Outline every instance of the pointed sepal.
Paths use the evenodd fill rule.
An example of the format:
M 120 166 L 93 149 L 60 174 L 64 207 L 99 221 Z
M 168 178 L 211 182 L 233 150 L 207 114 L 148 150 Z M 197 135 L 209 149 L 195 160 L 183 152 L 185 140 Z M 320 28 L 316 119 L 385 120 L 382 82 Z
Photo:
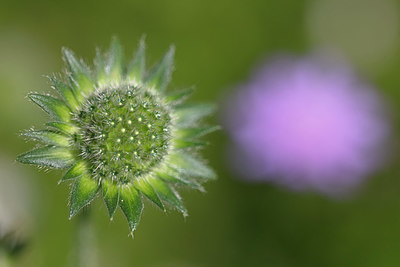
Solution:
M 215 131 L 220 129 L 220 126 L 202 126 L 204 127 L 182 128 L 176 130 L 176 137 L 174 141 L 174 147 L 175 147 L 179 149 L 183 149 L 197 147 L 201 147 L 207 145 L 208 143 L 197 139 L 209 133 L 211 133 Z
M 52 83 L 52 87 L 57 91 L 64 100 L 71 110 L 75 111 L 79 108 L 79 104 L 73 92 L 73 90 L 70 86 L 66 84 L 54 77 L 48 77 Z
M 153 68 L 146 77 L 145 80 L 145 84 L 150 88 L 160 91 L 164 91 L 170 81 L 173 69 L 173 63 L 175 50 L 174 46 L 171 46 L 167 53 L 164 56 L 160 63 Z
M 64 102 L 58 99 L 51 96 L 32 93 L 28 95 L 29 98 L 53 118 L 62 121 L 67 122 L 69 121 L 71 116 L 71 112 L 69 108 L 64 104 Z
M 176 107 L 175 112 L 177 119 L 177 124 L 180 126 L 188 126 L 195 125 L 200 119 L 211 114 L 216 111 L 216 106 L 212 104 L 202 103 L 204 104 L 193 104 L 183 105 Z
M 123 68 L 123 55 L 122 48 L 118 39 L 118 38 L 114 37 L 111 42 L 110 48 L 106 56 L 105 65 L 105 74 L 107 81 L 107 82 L 118 83 L 122 81 L 124 71 Z
M 136 86 L 141 85 L 142 85 L 145 72 L 146 61 L 145 56 L 145 52 L 146 48 L 145 39 L 146 38 L 142 37 L 139 43 L 139 46 L 134 58 L 130 64 L 128 68 L 127 75 L 129 83 L 131 83 Z
M 190 87 L 192 88 L 189 88 L 177 91 L 172 92 L 167 94 L 165 98 L 165 101 L 170 104 L 176 105 L 181 103 L 189 97 L 194 91 L 195 90 L 194 87 Z
M 119 186 L 111 181 L 104 179 L 103 178 L 102 182 L 102 186 L 103 196 L 107 209 L 110 218 L 112 219 L 114 215 L 119 203 L 120 192 Z
M 174 140 L 174 147 L 177 149 L 183 149 L 196 148 L 200 148 L 205 146 L 209 143 L 208 142 L 196 140 L 192 140 L 176 139 L 178 140 Z
M 194 157 L 187 153 L 181 152 L 177 152 L 170 155 L 169 160 L 169 166 L 174 169 L 181 173 L 182 173 L 191 177 L 200 178 L 211 180 L 216 179 L 216 175 L 215 172 L 200 160 Z
M 99 48 L 97 48 L 96 51 L 96 57 L 94 63 L 94 64 L 96 68 L 96 78 L 97 82 L 100 87 L 104 87 L 107 83 L 107 77 L 105 71 L 105 66 L 103 54 Z
M 72 154 L 69 149 L 61 147 L 47 146 L 45 147 L 41 147 L 25 153 L 17 157 L 17 161 L 24 164 L 28 164 L 59 169 L 66 168 L 70 166 L 74 163 L 74 158 Z
M 47 122 L 46 125 L 59 131 L 70 136 L 78 132 L 79 129 L 75 125 L 63 122 Z
M 37 141 L 41 142 L 48 145 L 53 145 L 58 146 L 65 147 L 69 146 L 70 142 L 69 138 L 63 134 L 61 134 L 51 130 L 36 130 L 38 131 L 32 130 L 28 130 L 30 131 L 26 131 L 23 135 L 28 138 Z
M 162 202 L 157 194 L 151 185 L 148 181 L 147 178 L 139 178 L 134 181 L 134 185 L 137 190 L 138 190 L 154 203 L 161 209 L 165 212 L 165 208 Z
M 171 187 L 165 182 L 157 177 L 152 177 L 148 180 L 152 187 L 156 192 L 159 197 L 165 202 L 169 204 L 178 210 L 186 217 L 188 213 L 187 210 L 183 204 L 182 200 L 178 193 Z
M 120 192 L 120 200 L 119 204 L 123 212 L 126 217 L 132 234 L 136 228 L 140 220 L 143 208 L 143 203 L 140 194 L 133 185 L 129 184 L 121 185 Z
M 64 47 L 62 50 L 64 60 L 68 66 L 70 73 L 72 86 L 74 86 L 74 92 L 79 102 L 83 101 L 84 97 L 91 94 L 95 90 L 93 81 L 89 67 L 81 60 L 78 60 L 72 51 Z
M 63 177 L 60 181 L 59 183 L 69 180 L 71 180 L 86 174 L 88 169 L 85 161 L 81 160 L 76 163 L 65 173 Z
M 70 219 L 78 213 L 82 208 L 90 203 L 95 197 L 98 191 L 99 187 L 98 182 L 93 179 L 88 175 L 83 175 L 78 177 L 74 183 L 72 187 L 70 201 L 70 216 L 69 214 Z
M 221 129 L 221 127 L 219 126 L 199 126 L 201 127 L 186 128 L 182 128 L 177 130 L 176 133 L 176 138 L 181 139 L 194 139 L 199 138 L 205 135 Z
M 174 169 L 165 166 L 160 170 L 156 171 L 156 176 L 165 181 L 171 183 L 187 186 L 196 190 L 198 190 L 202 192 L 206 192 L 203 186 L 198 182 L 194 179 L 187 176 L 181 173 L 180 173 Z

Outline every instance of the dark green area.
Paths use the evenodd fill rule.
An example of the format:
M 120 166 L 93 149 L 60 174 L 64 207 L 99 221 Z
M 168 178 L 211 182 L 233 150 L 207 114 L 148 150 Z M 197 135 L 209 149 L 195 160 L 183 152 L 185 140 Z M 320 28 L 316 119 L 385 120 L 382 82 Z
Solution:
M 223 103 L 236 85 L 248 79 L 253 68 L 263 59 L 278 52 L 287 52 L 298 54 L 310 52 L 312 47 L 308 40 L 305 24 L 307 6 L 314 1 L 298 0 L 267 0 L 233 1 L 198 0 L 98 1 L 2 0 L 0 11 L 0 125 L 0 152 L 11 164 L 17 155 L 30 149 L 33 145 L 24 142 L 16 133 L 35 125 L 40 129 L 48 119 L 35 105 L 29 104 L 25 96 L 32 91 L 50 91 L 50 86 L 43 76 L 62 71 L 61 47 L 66 46 L 88 61 L 95 57 L 94 47 L 107 48 L 112 35 L 118 35 L 124 47 L 126 58 L 131 58 L 142 35 L 146 33 L 147 51 L 150 66 L 163 56 L 171 43 L 176 45 L 175 71 L 169 88 L 186 88 L 194 84 L 197 88 L 191 100 Z M 129 237 L 124 216 L 118 210 L 112 222 L 108 221 L 107 210 L 100 197 L 93 204 L 92 212 L 99 266 L 178 266 L 192 267 L 215 266 L 400 266 L 400 169 L 396 152 L 390 165 L 365 183 L 355 195 L 342 200 L 334 200 L 310 193 L 296 193 L 267 184 L 250 184 L 239 181 L 226 165 L 229 143 L 225 133 L 221 131 L 204 138 L 212 143 L 203 153 L 219 174 L 219 180 L 205 185 L 206 195 L 190 189 L 182 193 L 189 215 L 185 220 L 179 212 L 169 211 L 167 216 L 157 208 L 147 205 L 133 240 Z M 17 266 L 63 266 L 70 259 L 77 219 L 68 220 L 67 202 L 69 187 L 64 184 L 57 186 L 60 172 L 40 172 L 28 166 L 19 166 L 27 179 L 36 184 L 37 205 L 34 214 L 35 226 L 32 239 L 17 262 Z M 396 53 L 384 68 L 364 74 L 362 65 L 356 68 L 378 87 L 391 105 L 394 133 L 398 135 L 400 94 L 400 53 Z M 395 153 L 398 143 L 392 145 Z

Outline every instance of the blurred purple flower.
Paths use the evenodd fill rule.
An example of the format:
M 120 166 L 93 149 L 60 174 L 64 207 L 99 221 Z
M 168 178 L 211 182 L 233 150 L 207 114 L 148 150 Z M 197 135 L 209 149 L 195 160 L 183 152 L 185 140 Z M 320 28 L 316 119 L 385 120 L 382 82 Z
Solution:
M 249 83 L 241 87 L 228 106 L 225 115 L 226 125 L 235 144 L 232 159 L 235 167 L 239 173 L 249 179 L 274 182 L 298 190 L 314 190 L 329 194 L 339 194 L 347 192 L 378 167 L 382 158 L 382 146 L 388 134 L 388 125 L 383 115 L 383 107 L 378 96 L 373 89 L 356 78 L 350 69 L 345 65 L 315 57 L 306 59 L 282 58 L 274 61 L 258 70 Z

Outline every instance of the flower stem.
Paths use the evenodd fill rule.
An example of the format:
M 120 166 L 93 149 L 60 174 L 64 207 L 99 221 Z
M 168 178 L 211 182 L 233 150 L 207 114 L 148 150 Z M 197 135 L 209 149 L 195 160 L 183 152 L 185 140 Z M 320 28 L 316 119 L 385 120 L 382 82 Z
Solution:
M 12 265 L 12 261 L 11 257 L 5 250 L 1 250 L 1 247 L 0 250 L 0 267 L 11 267 Z
M 78 217 L 75 233 L 75 239 L 74 243 L 72 259 L 70 263 L 70 267 L 93 267 L 98 266 L 97 255 L 95 243 L 95 236 L 91 222 L 90 217 L 90 209 L 84 209 Z

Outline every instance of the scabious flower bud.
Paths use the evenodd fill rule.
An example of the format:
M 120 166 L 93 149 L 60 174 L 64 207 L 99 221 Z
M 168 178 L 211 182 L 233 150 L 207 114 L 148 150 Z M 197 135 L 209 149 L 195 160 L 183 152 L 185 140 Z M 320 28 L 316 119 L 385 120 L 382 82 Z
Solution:
M 385 118 L 383 104 L 375 91 L 367 84 L 359 80 L 347 66 L 327 58 L 316 57 L 297 59 L 286 57 L 270 62 L 259 70 L 250 81 L 239 89 L 226 113 L 226 123 L 236 148 L 235 153 L 231 153 L 235 166 L 240 166 L 240 172 L 245 178 L 261 181 L 269 181 L 298 190 L 313 190 L 332 195 L 347 193 L 378 167 L 381 162 L 382 149 L 388 134 L 388 124 Z
M 24 135 L 45 145 L 17 157 L 18 161 L 22 163 L 67 170 L 61 181 L 73 181 L 70 198 L 70 218 L 87 205 L 101 192 L 111 219 L 119 205 L 127 219 L 132 233 L 137 226 L 143 209 L 142 196 L 147 197 L 165 212 L 165 205 L 170 205 L 186 215 L 187 211 L 182 202 L 181 198 L 175 189 L 176 185 L 185 185 L 202 191 L 202 182 L 215 178 L 215 174 L 200 158 L 197 152 L 205 143 L 199 140 L 200 137 L 218 128 L 214 126 L 202 126 L 200 122 L 203 117 L 213 112 L 215 106 L 207 104 L 186 105 L 182 102 L 192 93 L 191 89 L 167 93 L 166 88 L 172 74 L 174 47 L 170 48 L 159 64 L 148 72 L 145 71 L 145 42 L 141 41 L 135 57 L 127 67 L 123 63 L 123 58 L 119 42 L 114 39 L 108 52 L 104 54 L 97 50 L 94 71 L 67 49 L 63 49 L 64 60 L 67 65 L 67 70 L 63 78 L 49 77 L 53 87 L 60 95 L 62 99 L 47 95 L 32 93 L 28 97 L 46 112 L 52 119 L 44 130 L 29 130 Z

